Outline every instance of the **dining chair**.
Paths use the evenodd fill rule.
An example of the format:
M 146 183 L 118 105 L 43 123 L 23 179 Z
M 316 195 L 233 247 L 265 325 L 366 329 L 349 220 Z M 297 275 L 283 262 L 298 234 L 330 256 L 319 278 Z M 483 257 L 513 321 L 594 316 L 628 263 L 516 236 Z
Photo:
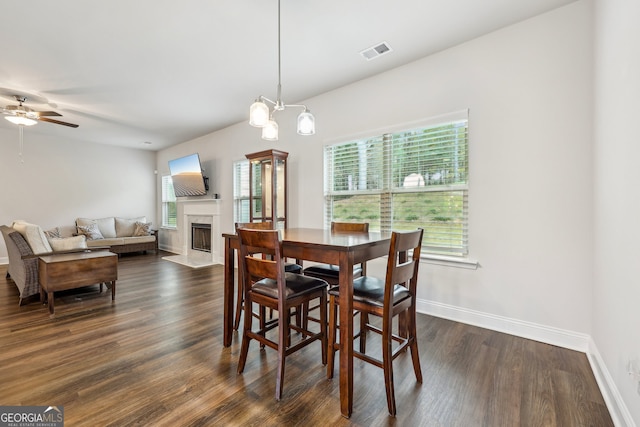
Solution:
M 418 271 L 423 233 L 423 228 L 412 232 L 392 232 L 386 271 L 386 276 L 384 280 L 376 277 L 362 276 L 353 281 L 353 309 L 382 319 L 381 328 L 368 323 L 360 326 L 382 335 L 382 360 L 378 359 L 366 354 L 366 335 L 361 329 L 360 340 L 360 351 L 353 350 L 354 356 L 383 369 L 384 373 L 388 410 L 391 415 L 396 416 L 396 408 L 393 377 L 393 360 L 409 346 L 417 383 L 422 383 L 422 376 L 419 358 L 416 328 L 416 296 Z M 327 378 L 333 378 L 335 352 L 339 349 L 337 342 L 337 310 L 341 289 L 333 286 L 329 291 L 329 325 Z M 400 315 L 399 322 L 403 330 L 395 335 L 392 330 L 393 317 Z M 408 256 L 408 251 L 413 251 L 410 259 Z M 394 348 L 394 341 L 398 343 Z
M 319 278 L 324 280 L 331 286 L 339 286 L 339 266 L 328 264 L 318 264 L 304 269 L 303 273 L 308 276 Z M 331 233 L 368 233 L 369 227 L 369 223 L 343 222 L 337 222 L 335 221 L 331 223 Z M 319 321 L 318 317 L 309 316 L 309 312 L 313 311 L 319 307 L 316 306 L 303 308 L 302 318 L 303 326 L 307 326 L 308 320 Z M 353 277 L 356 278 L 366 274 L 366 262 L 354 265 L 353 270 Z
M 338 265 L 322 264 L 306 267 L 303 274 L 322 279 L 326 281 L 332 286 L 337 286 L 339 283 L 339 269 Z M 331 233 L 368 233 L 369 229 L 369 223 L 333 222 L 331 224 Z M 354 278 L 359 277 L 366 274 L 366 263 L 362 263 L 354 266 L 353 275 Z
M 238 330 L 240 323 L 240 318 L 243 311 L 243 303 L 244 299 L 243 294 L 243 281 L 241 277 L 239 277 L 238 282 L 234 326 L 234 330 Z M 272 221 L 266 221 L 262 222 L 235 223 L 235 229 L 242 228 L 265 230 L 271 230 L 275 229 Z M 302 273 L 302 266 L 298 264 L 285 262 L 285 272 L 290 272 L 299 274 Z M 240 260 L 238 260 L 238 265 L 240 265 Z M 237 257 L 240 257 L 239 252 Z
M 250 341 L 255 340 L 278 351 L 278 362 L 275 397 L 279 401 L 282 396 L 286 357 L 298 350 L 305 347 L 315 341 L 320 341 L 321 347 L 322 362 L 325 366 L 327 359 L 327 324 L 326 313 L 328 284 L 323 280 L 299 274 L 285 272 L 280 235 L 278 230 L 256 230 L 239 227 L 237 231 L 240 239 L 241 267 L 244 284 L 244 323 L 238 369 L 238 374 L 243 372 L 247 358 Z M 312 332 L 290 322 L 290 309 L 317 299 L 321 307 L 319 332 Z M 252 307 L 256 303 L 260 308 L 261 315 L 260 326 L 257 330 L 253 329 Z M 278 311 L 278 318 L 265 322 L 265 307 Z M 277 341 L 270 338 L 267 333 L 277 327 Z M 294 341 L 290 333 L 292 329 L 301 333 Z M 270 255 L 267 257 L 253 257 L 256 253 Z

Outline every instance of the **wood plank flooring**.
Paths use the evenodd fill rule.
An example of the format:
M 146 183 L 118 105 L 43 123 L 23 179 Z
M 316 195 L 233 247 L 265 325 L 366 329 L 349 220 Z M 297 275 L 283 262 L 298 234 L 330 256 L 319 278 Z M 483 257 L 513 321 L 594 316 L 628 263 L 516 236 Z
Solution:
M 419 315 L 418 324 L 421 361 L 424 383 L 416 384 L 409 354 L 398 357 L 394 365 L 398 417 L 388 417 L 382 370 L 355 359 L 354 364 L 354 414 L 348 421 L 339 414 L 339 379 L 327 380 L 320 359 L 319 343 L 288 357 L 282 402 L 274 399 L 277 353 L 252 343 L 244 374 L 236 374 L 240 340 L 237 333 L 230 349 L 222 346 L 222 266 L 194 269 L 162 260 L 163 253 L 120 257 L 116 301 L 112 303 L 109 292 L 98 293 L 98 286 L 56 294 L 56 317 L 50 319 L 46 307 L 37 302 L 19 307 L 17 289 L 6 277 L 6 265 L 0 267 L 0 405 L 64 405 L 66 426 L 209 426 L 220 425 L 295 426 L 351 426 L 613 426 L 585 354 L 426 315 Z M 373 338 L 367 347 L 374 349 L 377 343 Z

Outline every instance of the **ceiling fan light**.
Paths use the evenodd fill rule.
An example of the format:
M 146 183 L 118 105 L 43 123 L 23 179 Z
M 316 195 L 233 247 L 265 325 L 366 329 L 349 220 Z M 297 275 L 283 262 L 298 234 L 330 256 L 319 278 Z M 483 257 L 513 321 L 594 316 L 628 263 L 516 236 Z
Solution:
M 250 110 L 249 125 L 256 127 L 264 127 L 268 123 L 269 119 L 269 109 L 267 105 L 259 99 L 250 106 Z
M 34 125 L 38 122 L 37 121 L 23 116 L 5 116 L 5 119 L 17 125 L 30 126 Z
M 315 119 L 313 115 L 306 109 L 298 116 L 297 123 L 297 133 L 301 135 L 311 135 L 315 134 Z
M 278 139 L 278 124 L 272 119 L 270 119 L 262 129 L 262 139 L 269 141 L 277 141 Z

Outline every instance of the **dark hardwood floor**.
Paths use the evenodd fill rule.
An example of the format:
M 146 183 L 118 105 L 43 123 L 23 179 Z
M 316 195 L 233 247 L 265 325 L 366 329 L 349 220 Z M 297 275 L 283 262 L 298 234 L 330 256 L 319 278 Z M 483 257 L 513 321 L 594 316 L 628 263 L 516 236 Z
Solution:
M 423 385 L 416 384 L 409 354 L 399 356 L 394 365 L 398 417 L 388 417 L 382 369 L 354 360 L 354 415 L 348 420 L 341 417 L 339 409 L 339 379 L 327 380 L 321 363 L 319 343 L 288 357 L 282 402 L 274 399 L 276 352 L 252 343 L 243 375 L 236 374 L 240 339 L 236 334 L 231 348 L 222 347 L 222 265 L 195 270 L 160 259 L 163 253 L 120 257 L 116 300 L 112 304 L 109 292 L 98 293 L 98 285 L 56 295 L 56 318 L 50 318 L 46 307 L 37 302 L 19 307 L 16 286 L 5 278 L 7 265 L 0 267 L 0 405 L 64 405 L 66 426 L 171 426 L 256 425 L 461 426 L 609 426 L 613 424 L 584 354 L 484 329 L 419 314 L 418 323 Z M 375 339 L 369 340 L 370 349 L 377 347 Z

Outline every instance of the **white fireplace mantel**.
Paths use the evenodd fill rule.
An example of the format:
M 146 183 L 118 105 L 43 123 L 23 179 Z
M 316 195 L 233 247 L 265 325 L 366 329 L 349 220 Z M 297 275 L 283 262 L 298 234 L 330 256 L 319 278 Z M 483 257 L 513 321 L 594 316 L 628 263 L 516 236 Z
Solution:
M 178 231 L 182 238 L 182 254 L 165 257 L 165 259 L 195 268 L 217 264 L 221 264 L 223 258 L 220 252 L 221 244 L 220 217 L 220 199 L 200 199 L 196 200 L 178 200 L 178 214 L 182 213 L 182 220 L 179 224 Z M 191 222 L 211 224 L 211 253 L 191 249 Z

